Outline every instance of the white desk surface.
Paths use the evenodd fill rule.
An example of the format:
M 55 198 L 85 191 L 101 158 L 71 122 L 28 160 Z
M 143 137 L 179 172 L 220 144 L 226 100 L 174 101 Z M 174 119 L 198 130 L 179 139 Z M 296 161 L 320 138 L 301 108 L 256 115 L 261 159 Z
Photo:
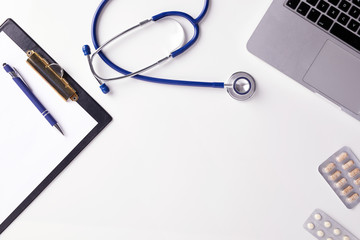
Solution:
M 196 45 L 182 56 L 152 72 L 156 76 L 193 80 L 224 81 L 234 72 L 245 70 L 257 79 L 258 89 L 255 97 L 247 102 L 236 102 L 224 90 L 177 87 L 152 84 L 130 79 L 110 84 L 114 93 L 108 96 L 102 95 L 89 70 L 81 49 L 83 44 L 90 43 L 90 21 L 100 0 L 75 1 L 14 0 L 2 2 L 0 9 L 0 22 L 11 16 L 27 32 L 112 115 L 113 121 L 0 237 L 5 240 L 26 239 L 46 240 L 111 239 L 167 239 L 189 239 L 224 240 L 247 239 L 315 239 L 301 227 L 314 208 L 320 208 L 332 216 L 360 238 L 360 207 L 347 210 L 317 171 L 318 165 L 345 144 L 360 157 L 360 123 L 252 55 L 246 49 L 247 41 L 270 4 L 271 0 L 212 0 L 208 15 L 201 24 L 201 36 Z M 120 0 L 110 2 L 100 25 L 102 36 L 111 36 L 125 28 L 165 10 L 186 11 L 194 17 L 201 11 L 203 0 L 183 0 Z

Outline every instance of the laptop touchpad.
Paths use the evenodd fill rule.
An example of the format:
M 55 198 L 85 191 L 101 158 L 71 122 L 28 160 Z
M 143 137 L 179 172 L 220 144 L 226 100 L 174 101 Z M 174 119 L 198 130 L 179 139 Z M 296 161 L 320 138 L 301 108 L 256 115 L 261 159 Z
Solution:
M 307 73 L 304 78 L 304 81 L 312 86 L 316 89 L 356 114 L 360 114 L 360 59 L 351 54 L 330 41 L 327 41 Z

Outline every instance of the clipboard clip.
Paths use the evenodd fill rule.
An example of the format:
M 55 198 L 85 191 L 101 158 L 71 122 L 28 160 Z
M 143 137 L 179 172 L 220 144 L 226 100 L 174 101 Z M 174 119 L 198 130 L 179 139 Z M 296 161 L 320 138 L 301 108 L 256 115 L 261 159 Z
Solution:
M 26 53 L 28 57 L 27 63 L 47 81 L 59 94 L 66 102 L 69 98 L 73 101 L 77 101 L 79 97 L 76 92 L 64 78 L 64 70 L 59 64 L 55 63 L 50 64 L 36 52 L 32 50 L 30 50 Z

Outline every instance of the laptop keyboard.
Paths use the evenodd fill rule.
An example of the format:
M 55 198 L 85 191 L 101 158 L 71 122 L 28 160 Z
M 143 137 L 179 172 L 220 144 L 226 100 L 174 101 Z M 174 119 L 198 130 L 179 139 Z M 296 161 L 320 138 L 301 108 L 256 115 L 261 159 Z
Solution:
M 285 6 L 286 6 L 297 14 L 311 22 L 320 28 L 328 32 L 332 35 L 346 43 L 360 52 L 360 0 L 285 0 Z

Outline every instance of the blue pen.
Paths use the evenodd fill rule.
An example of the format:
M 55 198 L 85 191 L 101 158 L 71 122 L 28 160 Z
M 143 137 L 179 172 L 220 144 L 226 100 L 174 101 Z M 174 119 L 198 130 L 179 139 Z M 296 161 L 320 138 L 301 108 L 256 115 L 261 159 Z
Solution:
M 54 127 L 58 130 L 60 131 L 60 133 L 64 135 L 59 125 L 49 112 L 34 95 L 25 83 L 21 78 L 21 76 L 10 66 L 4 62 L 3 66 L 6 72 L 10 74 L 12 78 L 15 82 L 30 100 L 41 113 L 50 124 L 50 125 Z

